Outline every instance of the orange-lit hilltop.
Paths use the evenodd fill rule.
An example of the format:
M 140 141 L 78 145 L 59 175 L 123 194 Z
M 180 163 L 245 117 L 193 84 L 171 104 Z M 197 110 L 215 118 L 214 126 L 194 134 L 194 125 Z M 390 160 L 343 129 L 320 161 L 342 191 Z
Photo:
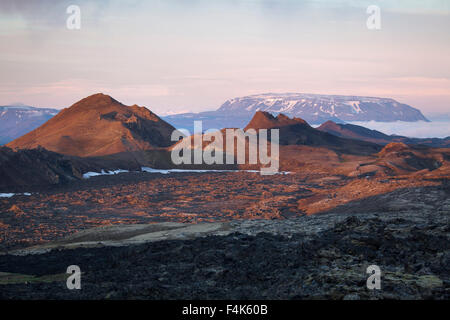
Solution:
M 169 146 L 171 144 L 170 137 L 174 128 L 145 107 L 134 106 L 126 106 L 109 96 L 102 93 L 98 93 L 85 98 L 68 108 L 63 110 L 54 117 L 38 128 L 11 142 L 6 146 L 15 149 L 30 149 L 40 146 L 48 150 L 67 155 L 84 157 L 95 156 L 100 156 Z

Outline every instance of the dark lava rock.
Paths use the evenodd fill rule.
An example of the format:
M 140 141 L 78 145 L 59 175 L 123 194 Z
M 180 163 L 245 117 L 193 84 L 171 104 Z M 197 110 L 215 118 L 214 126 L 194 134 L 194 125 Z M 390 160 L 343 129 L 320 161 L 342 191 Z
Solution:
M 69 265 L 79 265 L 82 271 L 81 290 L 67 290 L 65 281 L 31 281 L 27 283 L 1 283 L 0 299 L 450 299 L 450 247 L 447 215 L 432 214 L 419 220 L 404 218 L 383 219 L 372 216 L 357 216 L 339 220 L 334 226 L 313 234 L 295 233 L 289 236 L 262 232 L 255 235 L 234 233 L 224 236 L 211 236 L 189 240 L 169 240 L 125 247 L 80 248 L 68 250 L 54 250 L 48 253 L 22 256 L 0 255 L 0 271 L 41 277 L 64 274 Z M 369 265 L 378 265 L 381 270 L 381 290 L 369 290 L 366 285 L 368 275 L 365 271 Z

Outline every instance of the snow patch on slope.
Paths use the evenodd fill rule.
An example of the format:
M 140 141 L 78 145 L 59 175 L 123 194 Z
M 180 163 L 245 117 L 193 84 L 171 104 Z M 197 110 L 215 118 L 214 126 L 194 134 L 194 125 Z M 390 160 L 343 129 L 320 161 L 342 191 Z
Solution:
M 17 195 L 31 196 L 31 193 L 26 192 L 24 193 L 0 193 L 0 198 L 10 198 Z
M 242 172 L 257 173 L 261 172 L 258 170 L 230 170 L 210 169 L 212 170 L 206 169 L 156 169 L 148 167 L 142 167 L 140 172 L 155 173 L 163 174 L 178 173 L 201 173 L 224 172 Z M 113 175 L 121 173 L 127 173 L 130 171 L 126 170 L 119 169 L 114 171 L 107 171 L 103 170 L 100 172 L 88 172 L 82 175 L 84 179 L 88 179 L 91 177 L 106 175 Z M 275 174 L 290 174 L 291 172 L 280 171 Z
M 84 179 L 88 179 L 91 177 L 105 175 L 114 175 L 116 174 L 130 172 L 127 170 L 117 169 L 119 170 L 110 171 L 106 171 L 102 170 L 99 174 L 99 172 L 88 172 L 82 175 Z

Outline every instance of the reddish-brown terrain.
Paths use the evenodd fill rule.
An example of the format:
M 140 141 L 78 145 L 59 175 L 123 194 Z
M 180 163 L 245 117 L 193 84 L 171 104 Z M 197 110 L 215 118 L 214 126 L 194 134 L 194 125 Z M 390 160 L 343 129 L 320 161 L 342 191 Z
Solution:
M 166 174 L 140 172 L 141 165 L 156 168 L 180 168 L 171 162 L 170 153 L 175 144 L 169 139 L 174 128 L 145 108 L 134 106 L 128 107 L 103 94 L 95 94 L 64 110 L 39 128 L 12 142 L 7 146 L 27 149 L 41 146 L 47 149 L 22 150 L 15 152 L 8 148 L 0 149 L 0 192 L 31 192 L 31 195 L 18 195 L 8 198 L 0 198 L 0 226 L 2 236 L 0 247 L 4 249 L 45 242 L 88 228 L 107 224 L 150 223 L 165 221 L 189 222 L 220 221 L 238 219 L 282 219 L 331 211 L 361 202 L 357 207 L 361 209 L 366 199 L 372 199 L 367 210 L 379 209 L 391 203 L 393 208 L 408 207 L 405 203 L 396 204 L 394 193 L 404 189 L 447 186 L 450 175 L 450 149 L 441 149 L 395 143 L 391 143 L 383 147 L 375 143 L 343 138 L 313 128 L 300 118 L 291 119 L 281 114 L 275 117 L 265 112 L 257 112 L 245 129 L 280 129 L 280 171 L 291 173 L 263 176 L 258 173 L 236 172 L 176 173 Z M 208 169 L 257 169 L 259 165 L 222 165 L 210 166 L 203 164 L 180 167 Z M 133 172 L 83 179 L 83 173 L 103 170 L 126 169 Z
M 245 129 L 279 129 L 279 174 L 262 175 L 257 171 L 247 172 L 242 169 L 260 169 L 260 164 L 185 164 L 178 167 L 171 162 L 171 151 L 181 143 L 169 141 L 173 128 L 145 108 L 125 106 L 106 95 L 97 94 L 80 101 L 34 131 L 13 142 L 9 146 L 21 149 L 0 148 L 0 299 L 201 299 L 311 299 L 447 299 L 449 294 L 448 251 L 450 203 L 450 150 L 396 142 L 385 145 L 335 135 L 315 129 L 302 119 L 257 112 Z M 375 263 L 383 267 L 383 290 L 366 290 L 366 267 Z M 83 271 L 83 290 L 66 290 L 67 264 L 78 264 Z M 235 171 L 182 172 L 171 170 L 151 170 L 144 168 L 231 169 Z M 194 135 L 186 138 L 193 148 Z M 203 151 L 211 143 L 202 141 Z M 91 176 L 101 171 L 110 175 Z M 116 174 L 107 170 L 125 169 Z
M 260 130 L 261 129 L 279 129 L 279 141 L 280 145 L 301 145 L 317 147 L 322 147 L 342 153 L 364 155 L 371 154 L 379 151 L 381 148 L 377 145 L 370 142 L 341 138 L 331 134 L 314 129 L 305 120 L 298 118 L 290 118 L 282 114 L 280 114 L 276 117 L 267 112 L 258 111 L 246 127 L 245 130 L 250 129 Z
M 134 106 L 126 106 L 107 95 L 99 93 L 88 97 L 63 110 L 54 117 L 38 128 L 6 145 L 14 149 L 31 149 L 40 146 L 48 150 L 67 155 L 83 157 L 101 156 L 143 150 L 166 147 L 172 144 L 170 137 L 174 128 L 145 107 Z
M 0 226 L 2 230 L 1 249 L 14 248 L 51 241 L 84 229 L 106 225 L 162 222 L 167 221 L 193 223 L 242 219 L 288 219 L 300 216 L 334 211 L 347 212 L 348 206 L 355 212 L 397 212 L 411 209 L 444 210 L 450 210 L 450 205 L 446 193 L 434 195 L 428 191 L 419 192 L 410 190 L 426 190 L 425 187 L 448 188 L 449 173 L 448 169 L 425 170 L 420 174 L 360 176 L 351 177 L 314 168 L 283 175 L 262 176 L 258 173 L 235 172 L 185 173 L 160 174 L 139 172 L 97 177 L 75 181 L 68 185 L 42 188 L 28 196 L 20 194 L 10 198 L 0 198 Z

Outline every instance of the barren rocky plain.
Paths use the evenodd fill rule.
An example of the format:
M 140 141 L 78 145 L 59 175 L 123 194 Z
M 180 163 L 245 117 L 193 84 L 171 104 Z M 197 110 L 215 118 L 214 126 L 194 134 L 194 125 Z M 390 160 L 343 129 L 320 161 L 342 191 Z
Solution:
M 2 236 L 0 262 L 0 298 L 6 299 L 450 299 L 450 244 L 449 240 L 450 194 L 449 179 L 439 175 L 413 179 L 405 177 L 346 177 L 315 173 L 293 173 L 268 176 L 247 172 L 176 173 L 168 175 L 137 172 L 94 177 L 62 187 L 52 188 L 0 200 Z M 65 269 L 72 264 L 79 265 L 82 271 L 82 290 L 67 290 Z M 367 290 L 365 269 L 372 264 L 379 265 L 382 271 L 382 290 Z
M 293 173 L 262 176 L 258 173 L 243 172 L 173 173 L 169 175 L 155 173 L 136 172 L 105 176 L 99 176 L 75 182 L 65 186 L 51 187 L 25 195 L 19 195 L 9 198 L 0 198 L 0 225 L 2 229 L 0 248 L 4 251 L 53 241 L 81 230 L 108 225 L 171 222 L 194 223 L 228 221 L 239 219 L 284 219 L 319 213 L 338 211 L 342 212 L 381 211 L 394 211 L 410 208 L 440 211 L 450 210 L 450 201 L 447 193 L 425 194 L 409 191 L 418 188 L 431 187 L 438 188 L 449 181 L 440 177 L 434 178 L 412 179 L 405 177 L 377 178 L 371 177 L 353 178 L 316 174 Z M 399 192 L 407 197 L 396 197 Z

